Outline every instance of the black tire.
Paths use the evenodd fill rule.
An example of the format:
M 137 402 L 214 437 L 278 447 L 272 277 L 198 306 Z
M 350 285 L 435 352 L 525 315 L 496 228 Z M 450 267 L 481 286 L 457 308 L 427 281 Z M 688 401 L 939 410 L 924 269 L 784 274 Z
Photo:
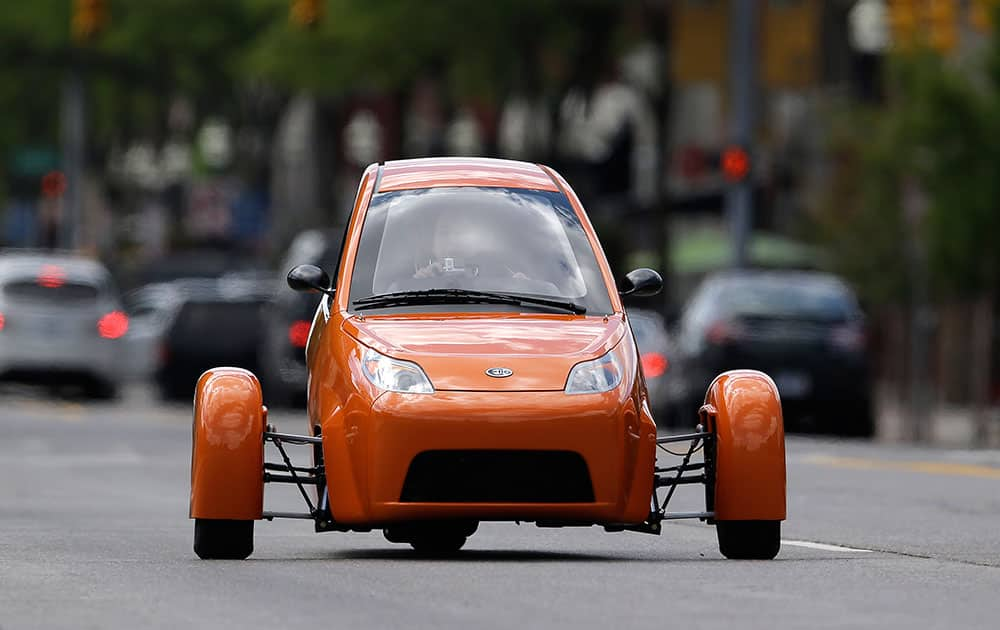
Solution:
M 681 405 L 675 402 L 671 402 L 664 406 L 662 412 L 653 416 L 658 428 L 674 429 L 680 426 L 681 422 L 682 412 L 680 411 Z
M 115 384 L 110 382 L 95 378 L 86 384 L 84 388 L 84 395 L 92 400 L 105 401 L 115 400 L 118 395 L 118 390 Z
M 261 372 L 260 377 L 263 391 L 266 397 L 268 407 L 272 409 L 282 409 L 292 407 L 292 398 L 291 393 L 275 372 L 278 368 L 268 366 Z
M 844 420 L 846 429 L 843 434 L 848 437 L 871 438 L 875 436 L 876 432 L 874 408 L 870 400 L 862 400 L 852 405 L 848 405 L 848 409 Z
M 700 398 L 696 399 L 686 397 L 678 401 L 673 402 L 668 405 L 666 414 L 667 420 L 664 426 L 686 432 L 693 430 L 699 421 L 698 411 L 703 402 Z
M 431 533 L 419 535 L 412 538 L 409 543 L 414 550 L 421 554 L 436 555 L 444 555 L 457 553 L 464 545 L 467 540 L 466 536 L 460 534 L 447 532 Z
M 194 386 L 187 383 L 183 384 L 175 380 L 166 380 L 159 383 L 160 398 L 167 402 L 175 402 L 192 399 L 194 395 Z
M 469 536 L 473 535 L 478 529 L 479 521 L 457 520 L 427 521 L 407 522 L 395 524 L 382 530 L 386 538 L 389 542 L 408 544 L 419 553 L 430 555 L 446 555 L 456 553 L 463 547 Z
M 774 558 L 780 550 L 780 531 L 781 521 L 716 521 L 717 536 L 720 551 L 727 559 L 762 560 L 769 560 Z
M 243 560 L 250 556 L 253 550 L 253 531 L 254 521 L 201 519 L 196 519 L 194 527 L 194 550 L 200 559 L 230 559 Z

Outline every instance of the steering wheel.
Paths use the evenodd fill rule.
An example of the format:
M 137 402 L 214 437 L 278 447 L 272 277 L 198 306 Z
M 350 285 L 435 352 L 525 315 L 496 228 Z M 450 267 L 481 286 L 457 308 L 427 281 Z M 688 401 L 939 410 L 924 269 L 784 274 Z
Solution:
M 462 264 L 455 257 L 444 257 L 430 261 L 426 266 L 415 269 L 414 278 L 421 278 L 444 277 L 465 278 L 476 278 L 479 274 L 479 267 L 476 265 Z

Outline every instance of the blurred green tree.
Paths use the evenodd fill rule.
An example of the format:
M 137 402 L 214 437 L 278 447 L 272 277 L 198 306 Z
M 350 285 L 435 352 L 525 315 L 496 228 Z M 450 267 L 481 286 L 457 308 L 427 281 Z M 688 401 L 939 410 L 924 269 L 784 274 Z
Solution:
M 322 20 L 311 30 L 303 30 L 283 19 L 271 19 L 244 60 L 243 69 L 248 75 L 262 76 L 279 85 L 326 95 L 337 95 L 361 89 L 395 90 L 406 87 L 412 80 L 431 69 L 439 70 L 459 94 L 491 98 L 500 96 L 526 55 L 533 57 L 539 50 L 552 48 L 567 54 L 583 51 L 609 37 L 620 7 L 611 0 L 583 0 L 570 11 L 559 0 L 518 0 L 472 3 L 461 0 L 442 0 L 430 3 L 390 0 L 363 2 L 356 0 L 327 0 Z M 288 0 L 247 0 L 254 11 L 276 15 L 288 11 Z
M 247 116 L 247 92 L 258 94 L 262 85 L 286 94 L 300 90 L 332 99 L 364 91 L 403 93 L 422 75 L 435 72 L 453 97 L 497 103 L 513 83 L 529 75 L 530 88 L 561 94 L 567 83 L 592 84 L 605 68 L 594 60 L 614 46 L 622 4 L 613 0 L 581 0 L 570 7 L 557 0 L 517 0 L 476 3 L 454 0 L 423 3 L 404 0 L 325 0 L 318 24 L 309 29 L 299 28 L 289 20 L 290 0 L 106 0 L 106 28 L 88 41 L 73 40 L 72 0 L 37 0 L 10 4 L 0 19 L 0 106 L 6 114 L 0 122 L 0 153 L 24 143 L 58 144 L 60 90 L 67 68 L 78 63 L 87 75 L 91 149 L 106 146 L 113 140 L 162 134 L 168 106 L 175 95 L 192 99 L 199 115 Z
M 69 0 L 38 0 L 9 5 L 0 19 L 0 106 L 6 114 L 0 122 L 0 150 L 32 141 L 58 145 L 60 89 L 67 69 L 75 63 L 85 73 L 90 94 L 88 101 L 92 140 L 99 145 L 115 136 L 126 137 L 134 133 L 161 133 L 171 98 L 181 95 L 191 98 L 202 113 L 219 113 L 237 107 L 243 85 L 237 68 L 268 16 L 245 3 L 222 0 L 147 0 L 141 3 L 111 0 L 107 5 L 108 22 L 104 30 L 86 43 L 73 40 L 71 6 Z
M 833 126 L 831 145 L 834 168 L 825 202 L 817 216 L 822 235 L 834 254 L 834 264 L 854 281 L 873 305 L 902 304 L 922 292 L 920 275 L 914 276 L 914 256 L 926 260 L 932 297 L 938 303 L 964 302 L 972 304 L 971 353 L 968 363 L 971 389 L 985 432 L 985 407 L 989 399 L 997 290 L 1000 279 L 1000 249 L 995 244 L 995 235 L 1000 233 L 1000 179 L 995 175 L 1000 151 L 1000 32 L 996 33 L 985 55 L 963 65 L 927 50 L 911 50 L 892 59 L 887 74 L 888 98 L 884 107 L 852 110 Z

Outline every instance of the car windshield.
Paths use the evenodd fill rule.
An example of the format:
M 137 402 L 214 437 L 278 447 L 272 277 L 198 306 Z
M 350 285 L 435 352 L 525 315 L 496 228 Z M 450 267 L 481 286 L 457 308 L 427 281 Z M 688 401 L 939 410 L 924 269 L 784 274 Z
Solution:
M 859 309 L 853 297 L 846 288 L 837 283 L 822 281 L 798 281 L 789 278 L 770 277 L 757 279 L 745 278 L 733 283 L 728 290 L 721 293 L 724 309 L 737 316 L 786 317 L 827 322 L 844 322 L 859 316 Z
M 48 282 L 50 281 L 28 280 L 10 282 L 3 287 L 4 296 L 21 300 L 56 302 L 62 303 L 95 301 L 100 293 L 96 285 L 77 282 L 66 282 L 61 280 Z
M 452 187 L 396 191 L 374 195 L 365 221 L 350 292 L 351 302 L 371 296 L 410 291 L 450 289 L 538 296 L 580 304 L 590 314 L 606 314 L 612 311 L 609 295 L 595 253 L 580 222 L 565 196 L 559 192 L 503 188 Z M 492 310 L 511 310 L 511 305 L 481 305 Z M 442 306 L 425 305 L 421 310 L 442 310 Z

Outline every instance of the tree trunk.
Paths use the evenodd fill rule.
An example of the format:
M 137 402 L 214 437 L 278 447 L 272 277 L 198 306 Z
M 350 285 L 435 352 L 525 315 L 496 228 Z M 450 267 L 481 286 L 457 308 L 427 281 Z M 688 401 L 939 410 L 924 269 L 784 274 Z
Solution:
M 990 391 L 992 380 L 992 351 L 994 336 L 994 308 L 995 300 L 992 291 L 988 291 L 977 299 L 973 308 L 972 329 L 972 347 L 969 365 L 971 370 L 970 381 L 972 396 L 972 415 L 976 430 L 974 447 L 989 447 L 990 437 Z

